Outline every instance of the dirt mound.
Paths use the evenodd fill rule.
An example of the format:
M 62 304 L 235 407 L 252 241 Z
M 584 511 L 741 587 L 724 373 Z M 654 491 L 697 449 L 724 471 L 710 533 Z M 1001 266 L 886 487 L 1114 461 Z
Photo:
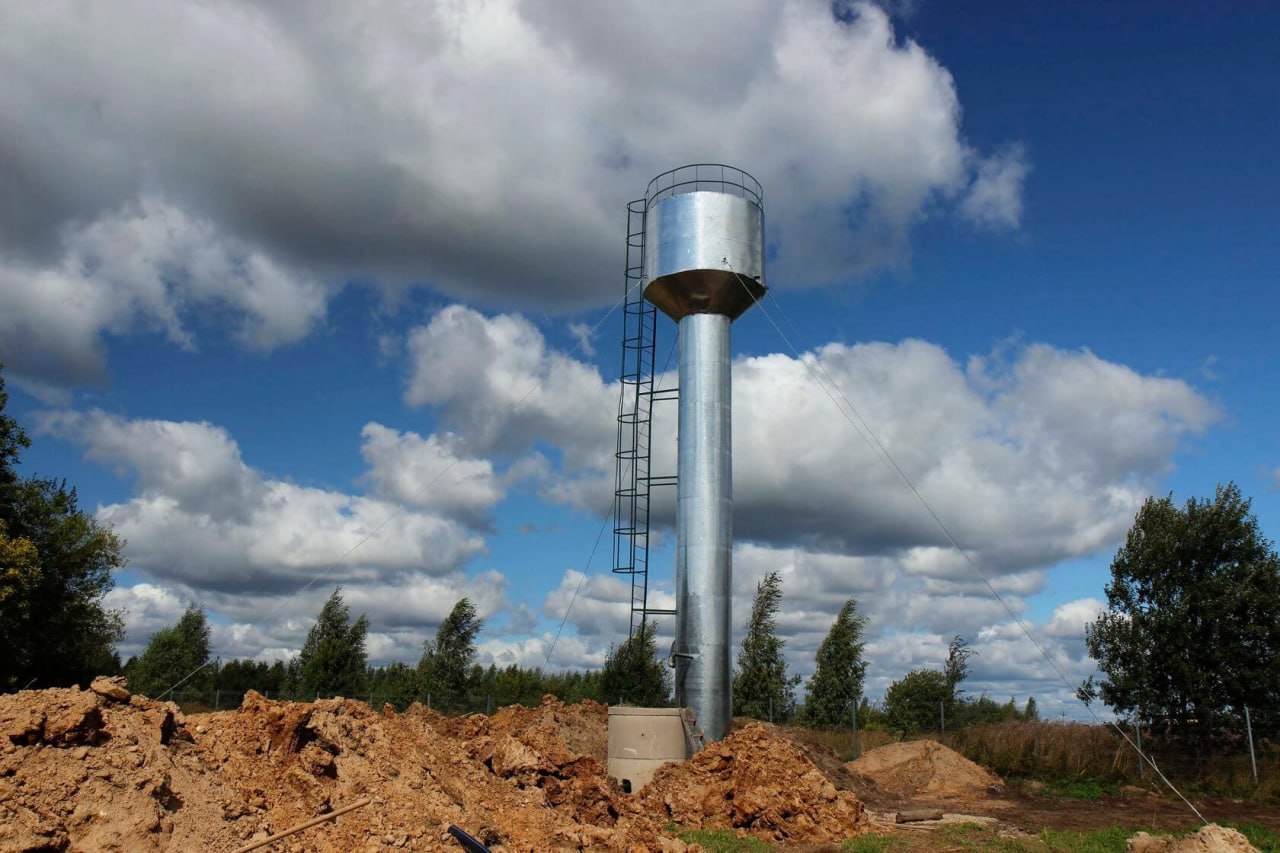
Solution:
M 95 682 L 95 690 L 61 689 L 22 692 L 0 697 L 0 850 L 56 850 L 152 851 L 168 849 L 234 849 L 241 836 L 223 821 L 219 804 L 230 793 L 224 784 L 203 762 L 175 705 L 129 696 L 122 686 Z
M 417 705 L 402 714 L 340 699 L 306 703 L 276 702 L 250 692 L 240 709 L 184 718 L 174 705 L 130 696 L 121 682 L 104 682 L 85 689 L 30 691 L 0 697 L 0 850 L 230 850 L 366 797 L 371 804 L 287 839 L 279 848 L 294 851 L 459 850 L 446 832 L 455 823 L 501 851 L 590 850 L 685 850 L 666 825 L 739 828 L 772 839 L 838 840 L 857 833 L 865 823 L 860 803 L 848 793 L 839 793 L 786 738 L 750 728 L 707 750 L 686 766 L 666 768 L 640 798 L 621 794 L 604 772 L 607 707 L 589 702 L 567 706 L 550 698 L 537 708 L 505 708 L 492 715 L 450 719 Z
M 1257 853 L 1257 849 L 1240 832 L 1211 823 L 1193 834 L 1180 838 L 1173 838 L 1153 836 L 1141 831 L 1128 840 L 1127 849 L 1131 853 Z
M 742 829 L 762 837 L 778 841 L 837 842 L 865 831 L 867 822 L 861 803 L 850 793 L 838 791 L 794 743 L 763 725 L 750 725 L 709 746 L 687 763 L 662 766 L 631 806 L 686 827 Z
M 999 777 L 956 752 L 931 739 L 891 744 L 871 750 L 847 766 L 849 770 L 881 791 L 894 796 L 932 798 L 941 800 L 981 798 L 1001 788 L 1004 784 Z

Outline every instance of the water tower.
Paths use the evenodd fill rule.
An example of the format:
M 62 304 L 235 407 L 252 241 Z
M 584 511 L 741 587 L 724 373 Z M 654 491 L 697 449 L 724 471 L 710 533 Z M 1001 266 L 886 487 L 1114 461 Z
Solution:
M 644 199 L 643 298 L 678 324 L 679 364 L 677 486 L 676 622 L 674 652 L 676 703 L 693 708 L 706 738 L 717 741 L 729 733 L 731 722 L 731 595 L 732 509 L 730 324 L 764 294 L 764 216 L 760 183 L 743 171 L 729 166 L 700 164 L 676 169 L 658 176 L 649 185 Z

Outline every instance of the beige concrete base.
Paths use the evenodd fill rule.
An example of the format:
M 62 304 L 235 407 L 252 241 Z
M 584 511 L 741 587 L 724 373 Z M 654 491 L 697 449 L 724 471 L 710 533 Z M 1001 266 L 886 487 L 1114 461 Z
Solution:
M 657 768 L 670 761 L 682 761 L 688 758 L 684 728 L 679 708 L 647 708 L 619 706 L 609 708 L 608 723 L 608 759 L 607 772 L 629 793 L 637 792 L 649 782 Z

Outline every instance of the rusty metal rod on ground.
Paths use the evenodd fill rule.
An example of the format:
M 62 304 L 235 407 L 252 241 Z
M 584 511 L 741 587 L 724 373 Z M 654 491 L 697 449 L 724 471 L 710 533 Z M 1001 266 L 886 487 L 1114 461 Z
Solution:
M 284 831 L 275 834 L 267 838 L 256 841 L 235 850 L 234 853 L 248 853 L 299 832 L 312 827 L 369 804 L 373 802 L 371 798 L 364 798 L 341 808 L 314 818 Z

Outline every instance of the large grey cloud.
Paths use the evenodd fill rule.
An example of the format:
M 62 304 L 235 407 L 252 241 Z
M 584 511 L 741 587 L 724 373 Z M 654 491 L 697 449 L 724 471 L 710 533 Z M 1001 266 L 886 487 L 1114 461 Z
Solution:
M 0 354 L 17 373 L 66 383 L 102 375 L 105 337 L 153 329 L 189 346 L 206 310 L 228 314 L 245 342 L 264 348 L 295 340 L 322 320 L 328 295 L 349 281 L 374 281 L 389 289 L 422 283 L 474 301 L 557 308 L 600 304 L 616 289 L 622 206 L 658 171 L 692 160 L 733 161 L 753 171 L 766 185 L 777 281 L 800 285 L 837 280 L 905 260 L 911 225 L 934 211 L 951 211 L 982 226 L 1017 226 L 1027 160 L 1016 144 L 985 155 L 964 142 L 955 83 L 922 46 L 898 38 L 881 9 L 857 4 L 839 22 L 828 5 L 813 0 L 605 4 L 505 0 L 483 3 L 251 4 L 126 0 L 118 3 L 6 3 L 0 41 L 0 331 Z

